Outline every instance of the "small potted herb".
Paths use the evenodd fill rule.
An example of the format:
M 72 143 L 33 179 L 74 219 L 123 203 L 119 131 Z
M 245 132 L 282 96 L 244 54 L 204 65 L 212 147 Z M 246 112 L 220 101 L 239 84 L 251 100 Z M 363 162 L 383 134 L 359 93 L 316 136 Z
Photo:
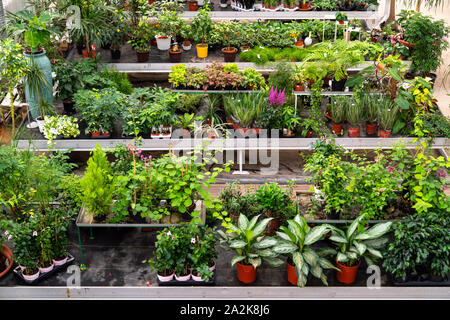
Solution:
M 377 112 L 377 117 L 379 125 L 379 130 L 378 130 L 380 138 L 389 138 L 391 134 L 392 129 L 397 118 L 399 107 L 391 102 L 389 98 L 384 98 L 379 102 Z
M 347 104 L 346 117 L 349 124 L 348 131 L 349 137 L 353 138 L 358 137 L 359 137 L 360 133 L 360 121 L 362 120 L 363 116 L 363 109 L 361 105 L 354 100 L 350 98 Z
M 348 99 L 349 98 L 343 97 L 334 97 L 331 101 L 330 107 L 331 111 L 332 125 L 332 130 L 334 134 L 339 135 L 337 136 L 343 135 L 343 123 L 345 119 L 346 103 Z
M 151 30 L 151 27 L 149 23 L 144 21 L 145 20 L 140 20 L 137 28 L 133 30 L 133 34 L 128 42 L 136 52 L 138 62 L 144 62 L 148 61 L 150 52 L 150 46 L 151 48 L 149 34 Z
M 189 137 L 191 136 L 191 132 L 194 128 L 194 118 L 195 114 L 194 113 L 190 114 L 186 113 L 182 116 L 179 116 L 175 123 L 175 125 L 183 130 L 183 136 L 185 137 Z
M 377 132 L 377 116 L 378 102 L 380 98 L 373 95 L 367 94 L 365 95 L 364 95 L 361 102 L 364 107 L 364 113 L 366 121 L 366 134 L 370 136 L 374 136 Z
M 339 24 L 344 24 L 345 21 L 348 21 L 348 18 L 346 14 L 339 11 L 338 11 L 335 16 L 337 22 L 338 20 Z

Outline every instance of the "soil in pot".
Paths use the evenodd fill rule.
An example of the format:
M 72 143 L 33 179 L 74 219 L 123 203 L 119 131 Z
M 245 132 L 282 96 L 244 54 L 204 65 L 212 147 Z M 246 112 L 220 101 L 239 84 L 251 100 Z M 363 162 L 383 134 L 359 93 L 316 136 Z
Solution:
M 254 268 L 253 265 L 247 265 L 241 264 L 238 262 L 237 264 L 236 262 L 237 268 L 238 280 L 242 282 L 247 284 L 252 283 L 256 280 L 256 275 L 257 269 Z
M 138 62 L 147 62 L 149 59 L 149 54 L 148 50 L 147 52 L 142 52 L 136 51 L 137 59 Z
M 234 62 L 236 58 L 237 53 L 237 49 L 235 48 L 224 48 L 223 47 L 222 52 L 224 55 L 224 61 L 227 62 Z
M 337 267 L 342 271 L 336 271 L 337 275 L 337 280 L 342 283 L 349 284 L 351 284 L 355 282 L 358 268 L 361 262 L 361 260 L 359 260 L 357 264 L 353 266 L 346 266 L 342 264 L 339 263 L 336 258 Z

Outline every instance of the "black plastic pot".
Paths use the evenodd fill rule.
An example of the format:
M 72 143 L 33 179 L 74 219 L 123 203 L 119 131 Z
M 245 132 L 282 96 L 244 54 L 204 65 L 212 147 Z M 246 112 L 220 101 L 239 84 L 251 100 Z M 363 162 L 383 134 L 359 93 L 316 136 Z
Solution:
M 137 59 L 138 62 L 147 62 L 149 59 L 149 52 L 140 52 L 136 51 Z
M 119 60 L 121 56 L 121 50 L 112 50 L 111 48 L 111 59 L 115 60 Z
M 332 84 L 332 91 L 344 91 L 345 87 L 345 82 L 346 84 L 347 79 L 342 79 L 344 80 L 337 81 L 333 79 Z
M 82 55 L 82 51 L 85 47 L 85 45 L 83 44 L 78 44 L 76 45 L 77 51 L 77 53 L 80 55 Z
M 171 49 L 169 50 L 169 54 L 170 62 L 173 63 L 179 63 L 181 61 L 182 55 L 182 50 L 180 49 L 177 51 L 175 51 Z
M 74 102 L 70 101 L 63 101 L 64 112 L 68 115 L 71 115 L 75 113 L 74 104 Z
M 338 212 L 334 211 L 333 213 L 326 213 L 326 216 L 328 220 L 339 220 L 340 214 Z
M 230 48 L 232 49 L 231 51 L 227 51 L 228 48 L 224 48 L 223 47 L 222 52 L 224 56 L 224 61 L 227 62 L 234 62 L 236 58 L 237 53 L 237 49 L 235 48 Z

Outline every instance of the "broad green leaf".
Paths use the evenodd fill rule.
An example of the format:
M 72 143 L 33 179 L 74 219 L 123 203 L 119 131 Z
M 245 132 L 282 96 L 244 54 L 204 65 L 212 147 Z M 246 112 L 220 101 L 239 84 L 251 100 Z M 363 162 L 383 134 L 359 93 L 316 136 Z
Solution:
M 320 248 L 316 250 L 317 253 L 319 257 L 325 257 L 331 255 L 336 255 L 337 253 L 337 251 L 335 249 L 326 247 L 324 248 Z
M 311 275 L 312 273 L 315 277 L 320 279 L 321 276 L 323 272 L 322 273 L 322 268 L 318 264 L 310 268 Z
M 257 249 L 263 249 L 274 246 L 278 241 L 274 238 L 269 237 L 265 237 L 260 241 L 255 243 L 254 246 Z
M 264 262 L 265 262 L 271 267 L 275 268 L 280 266 L 285 263 L 282 259 L 274 257 L 263 257 Z
M 390 240 L 386 237 L 380 237 L 380 238 L 369 240 L 365 240 L 363 243 L 368 247 L 375 249 L 380 249 L 384 247 L 389 241 Z
M 358 226 L 365 217 L 364 213 L 363 215 L 358 216 L 350 225 L 347 230 L 346 234 L 346 238 L 349 239 L 353 236 L 353 234 L 358 227 Z
M 249 229 L 253 229 L 253 228 L 257 222 L 259 217 L 259 215 L 254 217 L 253 217 L 248 224 L 247 228 Z
M 231 248 L 236 249 L 240 249 L 244 248 L 247 244 L 245 241 L 241 240 L 232 240 L 229 245 L 230 247 Z
M 374 256 L 378 258 L 383 258 L 383 257 L 380 251 L 376 250 L 377 249 L 367 248 L 368 252 L 369 252 Z
M 329 240 L 334 241 L 332 242 L 345 243 L 349 242 L 347 240 L 347 239 L 336 235 L 331 235 L 333 236 L 330 236 Z
M 257 223 L 253 230 L 254 234 L 254 237 L 256 237 L 263 233 L 265 230 L 267 226 L 267 224 L 274 218 L 267 218 Z
M 319 260 L 319 264 L 322 268 L 326 269 L 330 269 L 341 270 L 339 269 L 335 266 L 328 260 L 324 258 L 320 258 Z
M 293 242 L 293 243 L 297 243 L 297 239 L 298 240 L 295 234 L 288 228 L 284 226 L 280 226 L 280 230 L 281 230 L 287 235 L 289 239 L 286 239 L 286 237 L 280 236 L 284 239 Z M 277 233 L 278 235 L 278 230 Z
M 306 262 L 311 266 L 316 266 L 318 263 L 319 258 L 315 252 L 309 249 L 310 250 L 305 250 L 303 253 L 303 257 Z
M 367 248 L 365 244 L 361 243 L 355 241 L 354 244 L 355 248 L 357 249 L 360 256 L 362 256 L 365 252 Z
M 238 226 L 242 231 L 246 230 L 249 223 L 248 219 L 244 214 L 240 214 L 239 218 L 238 219 Z
M 314 227 L 310 232 L 309 232 L 306 234 L 304 242 L 304 245 L 310 245 L 316 242 L 322 238 L 329 230 L 327 226 L 323 225 L 322 225 Z
M 347 255 L 341 252 L 338 252 L 337 257 L 337 261 L 340 262 L 347 262 L 348 260 L 349 259 Z
M 303 242 L 305 235 L 305 234 L 299 223 L 293 220 L 288 220 L 288 227 L 291 232 L 294 233 L 297 238 L 299 243 L 303 243 Z
M 280 254 L 286 254 L 291 253 L 297 250 L 298 250 L 298 248 L 295 244 L 287 242 L 278 242 L 272 249 L 275 253 Z
M 305 233 L 309 230 L 309 226 L 308 225 L 305 217 L 300 215 L 296 215 L 294 218 L 294 221 L 296 221 L 304 231 Z
M 278 254 L 273 251 L 274 250 L 268 249 L 264 249 L 262 250 L 258 250 L 257 252 L 259 256 L 264 257 L 276 257 L 277 255 Z
M 261 265 L 261 260 L 262 262 L 261 258 L 257 257 L 259 258 L 250 258 L 249 260 L 251 264 L 252 264 L 255 269 Z
M 243 260 L 247 257 L 243 256 L 234 256 L 231 261 L 231 266 L 234 266 L 234 264 Z
M 375 239 L 380 237 L 385 234 L 389 231 L 392 224 L 392 221 L 388 221 L 388 222 L 376 224 L 376 225 L 367 230 L 366 231 L 366 232 L 369 236 L 368 240 L 369 239 Z

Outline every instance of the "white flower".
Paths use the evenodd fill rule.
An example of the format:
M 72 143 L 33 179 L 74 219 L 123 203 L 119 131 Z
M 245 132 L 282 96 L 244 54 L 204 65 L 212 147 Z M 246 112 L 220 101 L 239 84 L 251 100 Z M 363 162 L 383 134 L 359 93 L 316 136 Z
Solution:
M 171 232 L 169 231 L 165 234 L 168 236 L 172 235 L 171 234 Z
M 409 84 L 411 83 L 405 82 L 401 85 L 403 89 L 407 90 L 413 85 Z
M 193 244 L 197 243 L 196 242 L 195 238 L 191 238 L 191 243 Z
M 50 128 L 49 132 L 54 135 L 58 135 L 59 131 L 55 128 Z

